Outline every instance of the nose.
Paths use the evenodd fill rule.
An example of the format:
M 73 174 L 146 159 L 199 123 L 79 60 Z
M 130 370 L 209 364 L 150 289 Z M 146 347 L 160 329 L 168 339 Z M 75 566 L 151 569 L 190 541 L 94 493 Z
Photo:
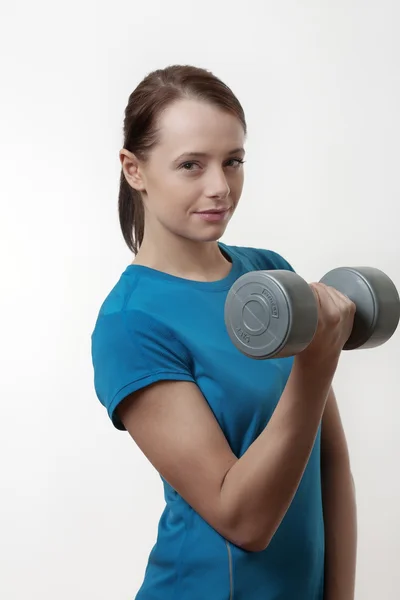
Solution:
M 210 170 L 206 186 L 206 195 L 211 198 L 220 198 L 225 199 L 230 193 L 230 188 L 225 174 L 223 170 L 219 169 L 213 169 L 212 171 Z

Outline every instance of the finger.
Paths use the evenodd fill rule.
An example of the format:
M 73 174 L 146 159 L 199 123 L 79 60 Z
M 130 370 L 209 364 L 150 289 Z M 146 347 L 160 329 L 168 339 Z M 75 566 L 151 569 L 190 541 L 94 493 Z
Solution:
M 332 289 L 330 290 L 328 286 L 319 282 L 314 285 L 315 294 L 318 294 L 319 300 L 319 305 L 318 310 L 319 318 L 326 319 L 336 319 L 337 315 L 343 312 L 343 306 L 340 306 L 341 301 L 337 299 L 335 301 L 334 290 Z
M 336 290 L 332 287 L 322 283 L 319 283 L 319 287 L 320 285 L 326 301 L 328 310 L 336 310 L 341 307 L 341 301 L 338 296 Z
M 321 308 L 321 298 L 318 289 L 318 284 L 317 282 L 313 282 L 309 284 L 315 296 L 318 306 L 318 308 Z
M 335 293 L 341 304 L 347 307 L 351 307 L 354 310 L 356 307 L 355 303 L 345 294 L 335 288 L 331 288 L 334 289 Z

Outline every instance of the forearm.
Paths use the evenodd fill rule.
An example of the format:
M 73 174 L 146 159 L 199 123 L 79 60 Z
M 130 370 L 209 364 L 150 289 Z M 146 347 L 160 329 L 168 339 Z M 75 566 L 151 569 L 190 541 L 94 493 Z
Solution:
M 321 372 L 314 368 L 306 368 L 297 357 L 283 394 L 267 426 L 246 452 L 231 468 L 226 475 L 221 491 L 221 500 L 224 513 L 230 515 L 230 525 L 237 544 L 251 550 L 259 551 L 267 546 L 288 509 L 299 484 L 311 452 L 322 416 L 334 373 L 333 367 Z
M 325 585 L 324 600 L 354 600 L 357 546 L 357 525 L 355 487 L 348 462 L 326 465 L 322 464 L 322 484 L 325 527 L 326 549 L 325 572 Z

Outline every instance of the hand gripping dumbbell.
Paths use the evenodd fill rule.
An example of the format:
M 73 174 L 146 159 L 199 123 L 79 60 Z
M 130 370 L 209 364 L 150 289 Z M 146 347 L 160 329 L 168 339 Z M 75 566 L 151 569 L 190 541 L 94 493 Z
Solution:
M 251 271 L 237 279 L 229 291 L 226 299 L 224 316 L 226 328 L 233 343 L 244 354 L 255 359 L 263 359 L 292 356 L 299 353 L 309 345 L 316 332 L 318 321 L 317 301 L 311 286 L 300 276 L 292 271 L 284 270 Z M 377 347 L 386 342 L 396 331 L 400 318 L 400 303 L 399 294 L 392 280 L 380 270 L 370 267 L 341 267 L 330 271 L 319 281 L 340 291 L 356 304 L 356 310 L 352 332 L 343 349 L 348 350 Z

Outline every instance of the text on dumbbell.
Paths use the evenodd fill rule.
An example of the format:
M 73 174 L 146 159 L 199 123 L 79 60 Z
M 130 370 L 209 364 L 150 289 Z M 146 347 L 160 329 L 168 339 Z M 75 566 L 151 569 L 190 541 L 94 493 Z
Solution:
M 244 332 L 241 328 L 237 328 L 236 330 L 238 335 L 244 342 L 249 343 L 250 343 L 250 336 Z
M 277 304 L 274 297 L 268 289 L 264 288 L 263 287 L 262 294 L 262 295 L 268 299 L 270 304 L 271 314 L 271 316 L 277 318 L 279 315 Z

